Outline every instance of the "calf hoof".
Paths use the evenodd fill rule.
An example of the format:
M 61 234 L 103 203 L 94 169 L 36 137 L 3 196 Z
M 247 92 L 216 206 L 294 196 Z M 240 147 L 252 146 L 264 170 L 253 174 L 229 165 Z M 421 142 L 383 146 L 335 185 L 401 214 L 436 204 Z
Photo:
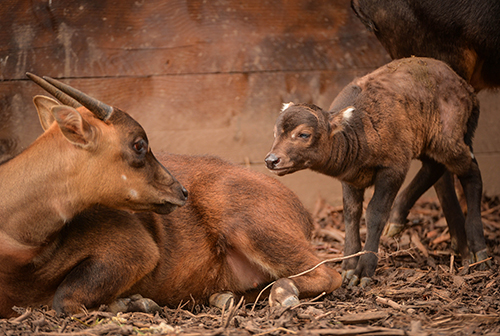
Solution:
M 127 298 L 120 298 L 111 303 L 108 307 L 108 311 L 113 312 L 111 313 L 116 314 L 119 312 L 125 313 L 126 312 L 136 312 L 153 313 L 161 311 L 161 307 L 157 303 L 152 300 L 148 298 L 143 298 L 141 295 L 137 294 Z
M 352 278 L 354 274 L 354 270 L 352 269 L 350 270 L 343 270 L 341 275 L 342 279 L 343 284 L 344 283 L 348 281 Z
M 220 293 L 216 293 L 210 296 L 209 301 L 210 305 L 217 307 L 221 309 L 225 309 L 229 308 L 231 304 L 234 304 L 234 294 L 231 292 L 224 292 Z
M 385 226 L 383 234 L 388 237 L 393 237 L 402 232 L 404 228 L 404 224 L 392 223 L 390 222 Z
M 348 287 L 353 287 L 359 285 L 360 288 L 364 288 L 363 289 L 367 287 L 371 281 L 371 278 L 367 277 L 362 277 L 360 281 L 359 278 L 359 277 L 355 275 L 353 275 L 350 280 L 348 284 Z
M 294 306 L 300 303 L 298 298 L 299 292 L 295 284 L 291 279 L 285 278 L 281 278 L 272 286 L 269 298 L 269 302 L 271 307 L 289 307 Z

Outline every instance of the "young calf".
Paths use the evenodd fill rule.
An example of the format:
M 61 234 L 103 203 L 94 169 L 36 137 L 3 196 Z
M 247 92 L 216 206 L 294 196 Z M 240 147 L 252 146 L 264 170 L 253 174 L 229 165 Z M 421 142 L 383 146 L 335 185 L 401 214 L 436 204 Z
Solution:
M 472 139 L 477 123 L 479 112 L 478 102 L 471 87 L 442 62 L 427 58 L 408 58 L 394 61 L 361 78 L 353 80 L 335 99 L 327 112 L 316 106 L 307 104 L 287 104 L 277 120 L 274 131 L 275 140 L 265 160 L 268 168 L 280 176 L 308 168 L 339 179 L 342 183 L 346 231 L 345 254 L 350 256 L 361 249 L 359 230 L 364 192 L 367 187 L 374 185 L 374 193 L 366 211 L 367 235 L 364 250 L 377 252 L 381 233 L 388 220 L 394 202 L 394 207 L 391 219 L 404 223 L 409 210 L 416 200 L 442 176 L 446 170 L 458 176 L 464 188 L 468 209 L 465 233 L 458 237 L 462 259 L 469 258 L 469 247 L 476 259 L 482 260 L 487 257 L 480 213 L 482 186 L 480 171 L 472 153 Z M 377 264 L 376 254 L 366 254 L 357 259 L 348 259 L 343 264 L 343 274 L 353 286 L 361 279 L 361 286 L 365 285 L 373 275 Z M 412 159 L 422 160 L 422 167 L 413 181 L 394 201 L 407 173 Z
M 262 287 L 274 280 L 278 280 L 271 289 L 270 304 L 288 306 L 298 304 L 298 299 L 332 291 L 341 285 L 340 274 L 325 264 L 304 275 L 291 279 L 287 277 L 311 268 L 320 262 L 309 243 L 313 225 L 311 217 L 295 195 L 274 179 L 213 157 L 202 157 L 162 154 L 156 159 L 149 148 L 144 130 L 126 113 L 97 101 L 70 87 L 47 77 L 49 83 L 35 76 L 30 77 L 65 104 L 61 105 L 53 99 L 37 95 L 35 102 L 45 133 L 24 152 L 0 166 L 0 227 L 0 317 L 13 316 L 12 306 L 50 305 L 59 313 L 73 313 L 111 303 L 117 298 L 137 294 L 152 299 L 161 305 L 177 306 L 181 302 L 208 303 L 211 296 L 228 291 L 252 301 Z M 168 166 L 177 180 L 163 166 Z

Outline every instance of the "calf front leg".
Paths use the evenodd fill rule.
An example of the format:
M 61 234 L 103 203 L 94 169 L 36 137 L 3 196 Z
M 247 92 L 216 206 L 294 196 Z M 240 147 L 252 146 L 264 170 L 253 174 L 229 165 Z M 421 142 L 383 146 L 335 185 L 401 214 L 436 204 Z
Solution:
M 349 285 L 357 285 L 360 278 L 362 288 L 366 285 L 374 274 L 377 266 L 378 258 L 376 254 L 378 252 L 380 237 L 389 217 L 392 205 L 397 194 L 404 180 L 407 169 L 404 172 L 386 168 L 380 170 L 377 174 L 375 181 L 374 194 L 368 205 L 366 213 L 367 235 L 364 251 L 374 252 L 365 254 L 360 257 Z
M 356 188 L 348 183 L 342 182 L 343 194 L 343 211 L 345 227 L 345 237 L 344 256 L 349 256 L 361 251 L 361 242 L 359 229 L 360 227 L 360 222 L 363 210 L 364 189 Z M 350 258 L 342 261 L 342 277 L 343 281 L 350 281 L 353 275 L 358 262 L 358 258 Z

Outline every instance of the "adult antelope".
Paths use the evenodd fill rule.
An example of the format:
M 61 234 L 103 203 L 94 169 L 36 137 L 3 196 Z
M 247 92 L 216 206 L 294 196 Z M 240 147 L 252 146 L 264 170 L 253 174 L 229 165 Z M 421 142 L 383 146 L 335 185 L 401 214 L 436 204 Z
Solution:
M 161 154 L 159 163 L 149 149 L 146 134 L 139 124 L 123 111 L 106 105 L 56 80 L 28 76 L 60 100 L 63 105 L 50 98 L 38 96 L 34 99 L 45 133 L 25 151 L 0 167 L 0 193 L 5 196 L 0 199 L 0 316 L 13 316 L 12 306 L 33 306 L 46 303 L 60 313 L 73 313 L 111 303 L 118 298 L 138 293 L 163 305 L 175 306 L 193 298 L 196 303 L 208 303 L 210 297 L 226 291 L 253 301 L 258 290 L 271 281 L 279 279 L 270 292 L 272 305 L 294 305 L 299 298 L 332 291 L 341 285 L 340 275 L 325 264 L 294 280 L 285 278 L 312 267 L 320 261 L 313 252 L 308 240 L 312 231 L 312 218 L 293 193 L 273 179 L 213 157 L 202 157 Z M 162 163 L 190 190 L 188 199 L 186 189 L 163 168 Z

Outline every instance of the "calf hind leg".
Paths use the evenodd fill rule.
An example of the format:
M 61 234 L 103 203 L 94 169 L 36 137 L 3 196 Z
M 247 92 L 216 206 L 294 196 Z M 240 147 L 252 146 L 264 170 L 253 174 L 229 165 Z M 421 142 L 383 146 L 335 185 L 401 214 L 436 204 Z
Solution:
M 442 165 L 430 159 L 422 160 L 422 167 L 410 183 L 395 199 L 389 220 L 384 230 L 384 235 L 391 237 L 399 233 L 403 230 L 405 224 L 410 210 L 418 199 L 432 186 L 439 180 L 445 171 L 445 167 Z
M 467 203 L 467 216 L 465 226 L 469 247 L 473 255 L 474 261 L 479 261 L 487 259 L 486 245 L 481 218 L 482 181 L 479 168 L 475 159 L 471 163 L 468 173 L 461 175 L 457 175 L 463 188 Z M 481 268 L 485 268 L 486 266 L 483 262 Z
M 466 263 L 470 261 L 470 256 L 465 228 L 465 217 L 455 191 L 453 174 L 452 176 L 448 171 L 436 183 L 434 186 L 445 217 L 450 232 L 452 248 L 459 252 L 462 258 L 462 262 Z

